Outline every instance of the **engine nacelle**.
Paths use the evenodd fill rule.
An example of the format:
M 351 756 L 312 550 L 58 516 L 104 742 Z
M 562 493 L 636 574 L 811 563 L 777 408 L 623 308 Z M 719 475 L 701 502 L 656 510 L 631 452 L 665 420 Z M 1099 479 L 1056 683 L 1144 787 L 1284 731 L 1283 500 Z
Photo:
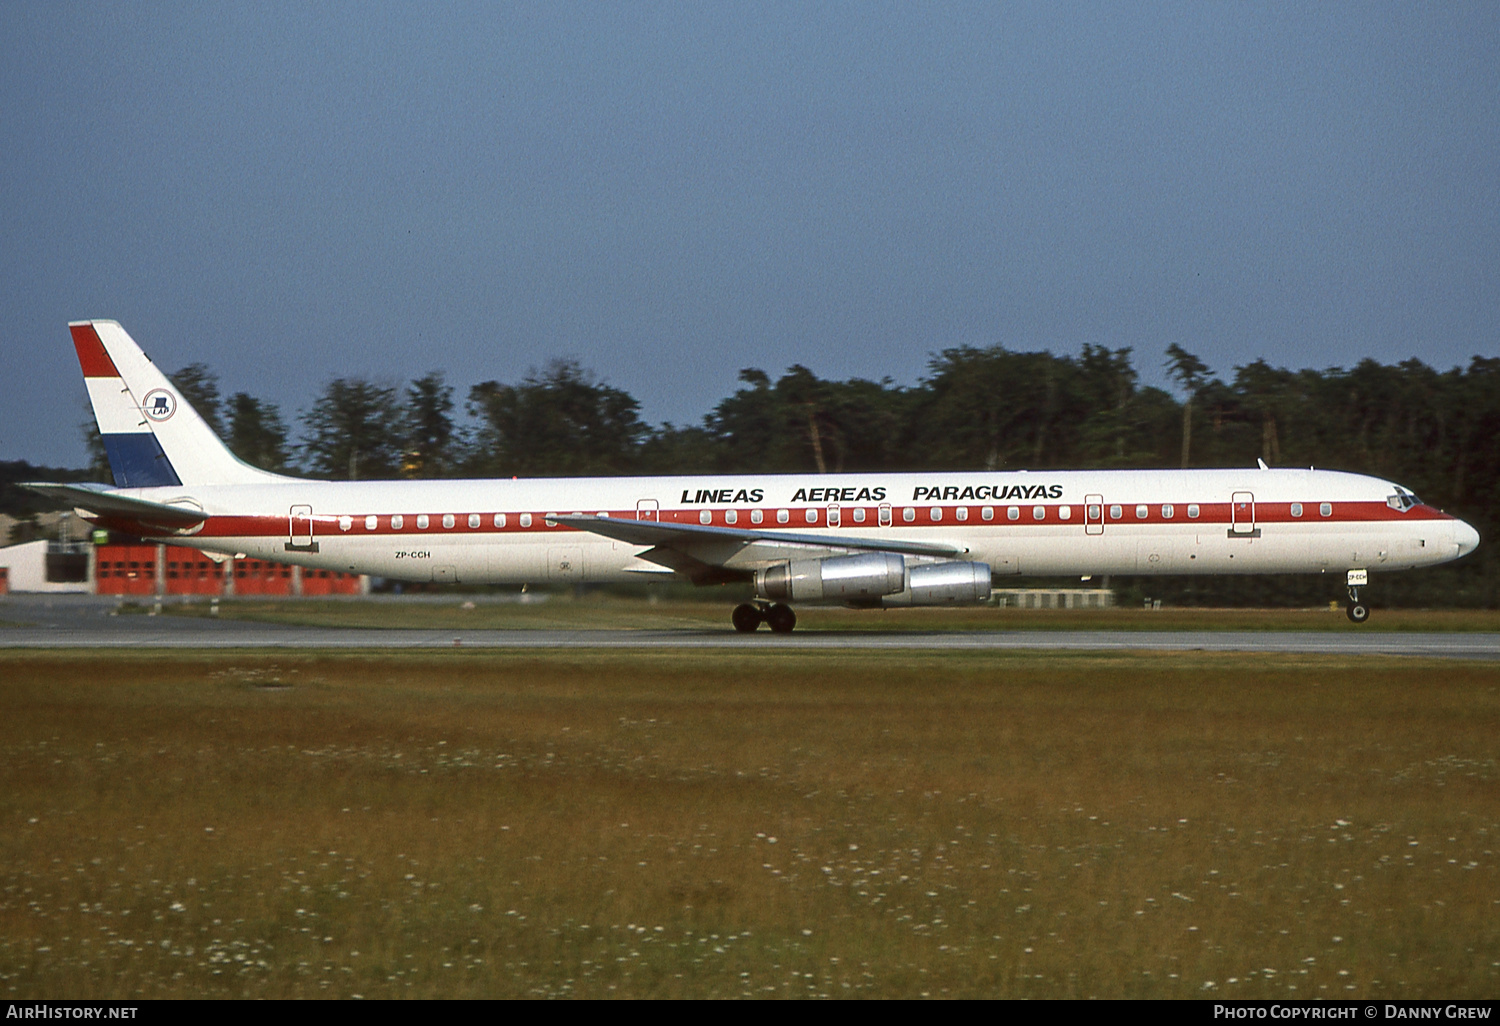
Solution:
M 884 553 L 871 553 L 860 555 L 789 561 L 756 572 L 755 583 L 757 597 L 784 602 L 866 602 L 902 592 L 906 586 L 906 567 L 902 556 Z
M 984 604 L 991 598 L 991 569 L 988 564 L 976 562 L 943 562 L 910 567 L 907 587 L 898 593 L 883 596 L 880 601 L 881 608 L 923 606 Z

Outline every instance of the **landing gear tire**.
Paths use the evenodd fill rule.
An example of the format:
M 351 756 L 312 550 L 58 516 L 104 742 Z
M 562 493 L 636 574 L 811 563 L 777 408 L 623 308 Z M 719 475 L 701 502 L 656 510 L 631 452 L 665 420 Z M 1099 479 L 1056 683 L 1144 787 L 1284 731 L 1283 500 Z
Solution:
M 1349 570 L 1349 578 L 1347 590 L 1348 600 L 1346 607 L 1346 614 L 1351 623 L 1362 624 L 1368 620 L 1370 613 L 1368 606 L 1360 600 L 1360 590 L 1368 581 L 1367 572 L 1361 569 Z
M 796 620 L 796 615 L 790 607 L 780 603 L 771 605 L 765 612 L 765 619 L 773 633 L 789 633 L 795 628 Z
M 735 607 L 731 615 L 731 621 L 736 631 L 743 633 L 750 633 L 757 630 L 763 619 L 761 611 L 749 603 L 744 603 Z

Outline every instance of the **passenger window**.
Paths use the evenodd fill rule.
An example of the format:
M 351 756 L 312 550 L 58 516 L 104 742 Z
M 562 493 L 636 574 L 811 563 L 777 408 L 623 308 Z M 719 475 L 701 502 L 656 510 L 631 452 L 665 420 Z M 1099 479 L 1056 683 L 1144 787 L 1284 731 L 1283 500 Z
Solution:
M 341 516 L 339 519 L 339 526 L 342 531 L 347 531 L 351 529 L 352 525 L 352 517 L 348 516 Z
M 1019 507 L 1007 507 L 1007 519 L 1011 521 L 1019 520 L 1020 514 Z
M 1136 506 L 1135 514 L 1137 518 L 1143 520 L 1148 518 L 1149 513 L 1148 506 L 1141 504 Z
M 507 520 L 506 515 L 502 513 L 496 513 L 493 518 L 493 526 L 498 529 L 502 529 L 506 526 Z
M 1176 513 L 1172 504 L 1164 504 L 1161 508 L 1161 514 L 1163 519 L 1172 519 Z
M 789 511 L 785 509 L 781 509 L 777 511 L 777 522 L 781 524 L 785 524 L 789 522 L 790 516 Z
M 1187 508 L 1187 514 L 1190 519 L 1195 519 L 1199 517 L 1200 513 L 1200 507 L 1196 504 L 1189 504 Z
M 446 529 L 450 529 L 454 527 L 456 522 L 455 518 L 453 514 L 444 514 L 442 520 L 443 527 Z
M 1321 517 L 1330 517 L 1332 512 L 1332 503 L 1324 502 L 1320 504 L 1319 510 Z
M 968 508 L 962 506 L 955 509 L 955 519 L 961 522 L 968 520 Z
M 429 524 L 429 517 L 425 514 L 421 514 L 417 516 L 417 526 L 419 530 L 424 530 L 428 528 Z
M 365 529 L 368 531 L 375 531 L 378 526 L 378 518 L 372 515 L 365 518 Z
M 1123 515 L 1122 508 L 1120 505 L 1111 505 L 1110 510 L 1110 519 L 1121 519 Z
M 531 528 L 533 519 L 531 513 L 524 513 L 520 515 L 520 526 L 523 528 Z
M 915 519 L 915 509 L 911 507 L 905 507 L 902 511 L 902 518 L 904 522 L 913 522 Z
M 994 507 L 982 507 L 981 514 L 982 519 L 986 521 L 992 521 L 994 518 Z
M 1061 520 L 1070 520 L 1072 515 L 1070 506 L 1065 505 L 1058 508 L 1058 515 Z
M 818 510 L 814 508 L 808 508 L 805 512 L 805 521 L 809 524 L 817 523 L 818 519 Z
M 1300 518 L 1303 514 L 1303 507 L 1301 503 L 1292 503 L 1290 507 L 1290 515 L 1295 518 Z
M 703 525 L 709 525 L 712 521 L 712 512 L 708 509 L 702 509 L 699 514 L 699 522 Z
M 394 515 L 391 519 L 391 529 L 400 531 L 404 525 L 404 517 L 401 515 Z
M 853 510 L 852 516 L 855 523 L 864 523 L 866 519 L 866 509 L 858 507 Z
M 1044 520 L 1045 516 L 1045 507 L 1040 505 L 1033 507 L 1033 519 L 1039 521 Z
M 481 524 L 481 518 L 479 514 L 475 513 L 471 513 L 468 517 L 468 525 L 470 529 L 478 529 Z
M 732 525 L 737 523 L 737 511 L 732 509 L 725 512 L 725 523 Z
M 942 520 L 943 516 L 943 511 L 941 507 L 930 507 L 929 514 L 930 520 L 933 522 L 938 522 Z
M 763 521 L 763 513 L 761 510 L 757 509 L 751 511 L 751 523 L 757 525 L 761 524 Z

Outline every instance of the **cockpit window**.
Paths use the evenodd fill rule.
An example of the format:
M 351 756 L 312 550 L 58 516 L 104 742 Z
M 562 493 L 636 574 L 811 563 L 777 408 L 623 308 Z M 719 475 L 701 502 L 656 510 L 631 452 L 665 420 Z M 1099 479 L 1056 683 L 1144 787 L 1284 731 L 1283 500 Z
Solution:
M 1388 496 L 1387 501 L 1388 506 L 1404 513 L 1415 506 L 1420 504 L 1420 499 L 1403 489 L 1398 488 L 1395 494 Z

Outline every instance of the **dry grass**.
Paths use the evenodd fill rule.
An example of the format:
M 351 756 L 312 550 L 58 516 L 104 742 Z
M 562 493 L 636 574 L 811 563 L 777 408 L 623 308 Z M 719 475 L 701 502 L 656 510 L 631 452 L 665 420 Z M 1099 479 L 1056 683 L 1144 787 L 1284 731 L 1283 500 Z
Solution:
M 9 998 L 220 996 L 973 996 L 1484 997 L 1500 990 L 1500 731 L 1500 667 L 1453 662 L 1240 656 L 764 655 L 570 654 L 0 654 L 0 993 Z
M 1366 625 L 1351 625 L 1340 606 L 1335 609 L 1174 609 L 1032 610 L 996 607 L 907 609 L 880 611 L 798 607 L 798 630 L 877 631 L 1072 630 L 1226 630 L 1500 632 L 1500 610 L 1378 610 Z M 729 611 L 738 598 L 724 589 L 706 591 L 702 601 L 658 601 L 593 594 L 581 596 L 551 595 L 531 603 L 478 601 L 465 609 L 462 595 L 446 602 L 332 600 L 236 600 L 222 602 L 217 615 L 234 619 L 328 627 L 451 629 L 565 629 L 569 628 L 729 630 Z M 203 601 L 166 607 L 174 615 L 208 616 L 209 606 Z

